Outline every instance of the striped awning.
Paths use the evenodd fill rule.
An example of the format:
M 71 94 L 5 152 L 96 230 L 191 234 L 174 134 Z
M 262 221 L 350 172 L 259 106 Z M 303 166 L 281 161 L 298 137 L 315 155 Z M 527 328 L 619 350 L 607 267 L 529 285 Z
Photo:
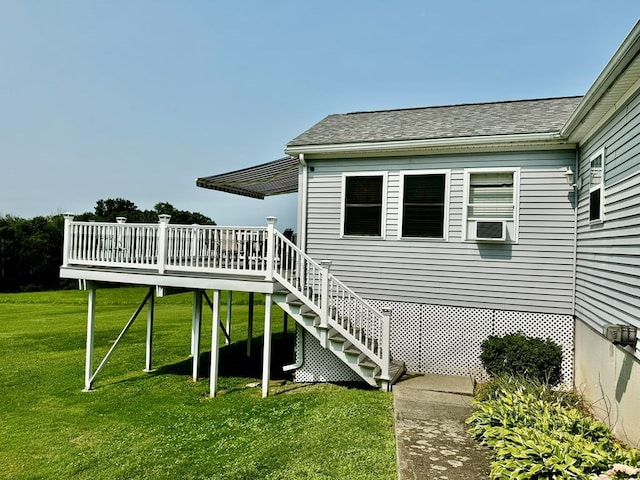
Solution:
M 197 178 L 195 183 L 199 187 L 212 189 L 239 195 L 262 199 L 267 196 L 298 192 L 298 170 L 299 160 L 294 157 L 288 156 L 283 158 L 267 163 L 227 173 L 212 176 Z

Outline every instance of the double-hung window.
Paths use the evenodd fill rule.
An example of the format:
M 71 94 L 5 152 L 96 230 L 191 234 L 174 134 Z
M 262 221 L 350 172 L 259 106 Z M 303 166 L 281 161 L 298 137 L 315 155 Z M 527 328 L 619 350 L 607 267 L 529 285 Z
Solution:
M 384 210 L 386 194 L 386 174 L 376 173 L 355 174 L 344 174 L 343 179 L 342 232 L 343 236 L 383 236 L 385 220 L 385 214 Z
M 604 220 L 604 173 L 605 155 L 604 148 L 603 148 L 590 157 L 590 170 L 589 205 L 589 218 L 591 222 L 600 222 Z
M 402 238 L 425 238 L 446 239 L 447 234 L 448 214 L 449 180 L 449 171 L 433 171 L 421 172 L 401 172 L 402 203 L 401 208 L 401 228 L 400 233 Z
M 470 169 L 465 171 L 465 217 L 466 239 L 471 240 L 489 239 L 517 241 L 518 229 L 519 169 Z

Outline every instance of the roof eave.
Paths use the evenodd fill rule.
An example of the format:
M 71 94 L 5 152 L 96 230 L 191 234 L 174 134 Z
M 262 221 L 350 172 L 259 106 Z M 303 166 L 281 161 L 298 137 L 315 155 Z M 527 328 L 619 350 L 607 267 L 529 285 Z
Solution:
M 640 20 L 634 26 L 610 60 L 594 82 L 574 111 L 570 116 L 563 127 L 560 132 L 561 136 L 568 139 L 574 131 L 607 91 L 634 58 L 640 52 Z
M 365 155 L 401 155 L 439 153 L 454 153 L 458 151 L 480 150 L 493 151 L 515 150 L 537 148 L 541 149 L 562 148 L 572 148 L 576 146 L 569 143 L 556 132 L 484 136 L 393 141 L 379 142 L 366 142 L 316 145 L 303 145 L 287 146 L 284 151 L 289 155 L 296 156 L 300 154 L 310 157 L 360 156 Z

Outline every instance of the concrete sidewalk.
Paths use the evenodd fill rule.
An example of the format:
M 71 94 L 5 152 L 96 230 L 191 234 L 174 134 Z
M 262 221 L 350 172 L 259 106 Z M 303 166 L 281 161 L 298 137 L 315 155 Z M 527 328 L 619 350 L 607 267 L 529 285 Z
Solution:
M 486 480 L 489 476 L 489 451 L 471 438 L 467 432 L 467 427 L 464 422 L 472 410 L 470 401 L 473 394 L 473 380 L 469 377 L 446 376 L 440 375 L 415 375 L 407 374 L 393 387 L 398 470 L 398 480 L 443 479 Z

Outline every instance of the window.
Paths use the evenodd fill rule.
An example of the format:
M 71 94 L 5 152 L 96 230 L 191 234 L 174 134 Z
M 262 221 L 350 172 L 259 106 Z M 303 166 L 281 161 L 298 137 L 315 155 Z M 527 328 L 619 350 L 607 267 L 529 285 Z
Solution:
M 589 200 L 589 217 L 590 221 L 595 222 L 604 221 L 604 200 L 603 196 L 604 186 L 604 150 L 603 148 L 590 158 L 590 177 Z
M 365 174 L 361 175 L 347 175 L 343 177 L 343 192 L 344 197 L 343 208 L 343 235 L 366 236 L 382 236 L 384 220 L 383 209 L 385 194 L 385 175 L 379 174 Z
M 518 233 L 519 177 L 519 169 L 470 169 L 465 171 L 465 220 L 463 224 L 466 229 L 465 235 L 467 240 L 491 239 L 500 240 L 517 241 Z
M 402 184 L 401 237 L 436 238 L 446 238 L 446 226 L 448 218 L 448 172 L 409 172 L 401 174 Z

